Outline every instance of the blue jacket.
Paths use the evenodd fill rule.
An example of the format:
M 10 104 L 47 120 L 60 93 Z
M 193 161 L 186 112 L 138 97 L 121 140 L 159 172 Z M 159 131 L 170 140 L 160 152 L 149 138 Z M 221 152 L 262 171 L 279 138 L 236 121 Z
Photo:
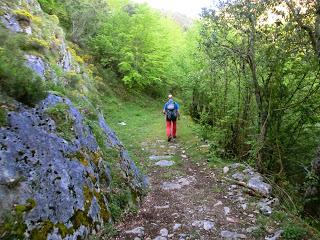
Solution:
M 166 111 L 167 106 L 171 103 L 174 102 L 175 109 L 178 110 L 179 110 L 179 104 L 176 102 L 172 100 L 174 99 L 169 99 L 169 101 L 168 102 L 164 104 L 163 110 Z

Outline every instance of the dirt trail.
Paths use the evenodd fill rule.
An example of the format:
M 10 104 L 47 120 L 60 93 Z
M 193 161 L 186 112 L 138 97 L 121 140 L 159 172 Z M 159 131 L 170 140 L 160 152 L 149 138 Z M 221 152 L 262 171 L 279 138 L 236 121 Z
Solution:
M 160 240 L 173 239 L 261 239 L 253 236 L 253 232 L 256 227 L 256 223 L 259 212 L 256 207 L 250 203 L 251 196 L 245 193 L 241 187 L 232 184 L 223 180 L 223 176 L 222 169 L 209 169 L 205 160 L 201 161 L 201 164 L 195 162 L 187 155 L 182 143 L 177 142 L 173 143 L 169 143 L 159 140 L 154 143 L 142 143 L 142 148 L 150 154 L 148 159 L 144 159 L 149 166 L 150 170 L 148 175 L 151 185 L 150 191 L 143 201 L 137 214 L 125 217 L 116 227 L 119 234 L 112 239 L 153 239 Z

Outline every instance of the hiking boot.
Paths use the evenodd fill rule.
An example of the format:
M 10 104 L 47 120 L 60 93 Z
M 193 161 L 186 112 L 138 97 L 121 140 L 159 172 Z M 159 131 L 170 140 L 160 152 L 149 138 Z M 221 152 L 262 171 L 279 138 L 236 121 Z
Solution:
M 170 142 L 172 138 L 170 135 L 168 138 L 168 142 Z

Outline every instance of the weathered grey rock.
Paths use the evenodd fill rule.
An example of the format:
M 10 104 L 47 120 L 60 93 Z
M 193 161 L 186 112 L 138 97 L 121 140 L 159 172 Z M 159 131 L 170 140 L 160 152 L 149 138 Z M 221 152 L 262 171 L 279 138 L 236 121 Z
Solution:
M 68 71 L 72 70 L 72 58 L 71 53 L 67 50 L 67 46 L 64 40 L 62 38 L 62 41 L 60 45 L 59 46 L 59 55 L 61 56 L 59 62 L 58 60 L 58 65 L 62 67 L 64 71 Z
M 18 21 L 14 15 L 7 13 L 2 16 L 0 16 L 0 18 L 5 27 L 12 31 L 13 32 L 24 32 Z
M 248 183 L 248 187 L 252 188 L 253 189 L 258 192 L 264 196 L 270 196 L 271 194 L 272 189 L 271 185 L 264 182 L 263 181 L 260 177 L 254 177 L 250 179 L 249 179 Z
M 105 222 L 110 220 L 109 215 L 108 202 L 103 193 L 109 191 L 111 179 L 111 170 L 107 163 L 108 159 L 103 159 L 99 153 L 100 149 L 95 138 L 89 128 L 84 122 L 84 118 L 68 99 L 51 94 L 35 108 L 27 108 L 21 105 L 17 112 L 9 112 L 8 117 L 9 127 L 0 129 L 0 218 L 15 204 L 24 205 L 31 201 L 35 203 L 33 208 L 25 214 L 24 220 L 28 231 L 41 227 L 41 223 L 46 221 L 54 224 L 61 223 L 70 228 L 74 228 L 74 232 L 65 239 L 85 238 L 93 228 L 97 228 Z M 117 149 L 120 154 L 120 167 L 123 174 L 128 180 L 128 186 L 136 193 L 142 193 L 147 185 L 146 179 L 137 168 L 123 147 Z M 67 141 L 57 134 L 55 122 L 47 115 L 46 110 L 59 103 L 65 103 L 68 107 L 66 113 L 72 117 L 73 121 L 72 130 L 75 138 Z M 80 214 L 84 214 L 92 221 L 92 225 L 82 225 L 76 224 L 75 219 Z M 53 231 L 48 233 L 48 239 L 59 239 L 59 234 Z M 107 128 L 106 123 L 101 119 Z
M 26 65 L 30 68 L 36 73 L 43 79 L 45 79 L 45 74 L 46 66 L 44 62 L 40 57 L 32 55 L 25 55 L 26 61 Z
M 220 234 L 222 238 L 225 238 L 229 240 L 244 239 L 246 238 L 246 235 L 237 233 L 238 232 L 225 231 L 221 231 L 221 234 Z
M 155 165 L 162 167 L 166 167 L 173 166 L 175 163 L 172 161 L 163 160 L 156 162 Z

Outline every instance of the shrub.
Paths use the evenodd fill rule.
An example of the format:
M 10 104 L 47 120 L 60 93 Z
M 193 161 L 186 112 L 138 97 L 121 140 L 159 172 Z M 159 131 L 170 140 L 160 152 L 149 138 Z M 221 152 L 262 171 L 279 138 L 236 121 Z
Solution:
M 307 239 L 308 232 L 307 231 L 305 228 L 299 225 L 290 224 L 286 226 L 283 233 L 283 238 L 287 240 L 298 240 Z
M 17 18 L 19 20 L 24 20 L 30 22 L 32 20 L 33 16 L 31 13 L 26 10 L 22 9 L 18 9 L 18 10 L 13 11 L 13 13 Z
M 25 65 L 25 60 L 23 55 L 20 49 L 25 39 L 23 38 L 24 36 L 12 34 L 12 33 L 0 26 L 0 91 L 1 93 L 11 97 L 22 103 L 32 106 L 39 100 L 44 98 L 46 94 L 45 91 L 45 87 L 43 81 L 30 69 Z
M 35 104 L 39 100 L 44 98 L 45 94 L 43 82 L 41 81 L 40 77 L 36 76 L 32 70 L 26 67 L 21 59 L 17 58 L 9 58 L 13 55 L 8 51 L 0 51 L 0 90 L 4 93 L 20 102 L 31 106 Z
M 27 43 L 27 47 L 32 49 L 42 51 L 49 48 L 49 43 L 44 40 L 33 37 L 29 39 L 28 39 Z

